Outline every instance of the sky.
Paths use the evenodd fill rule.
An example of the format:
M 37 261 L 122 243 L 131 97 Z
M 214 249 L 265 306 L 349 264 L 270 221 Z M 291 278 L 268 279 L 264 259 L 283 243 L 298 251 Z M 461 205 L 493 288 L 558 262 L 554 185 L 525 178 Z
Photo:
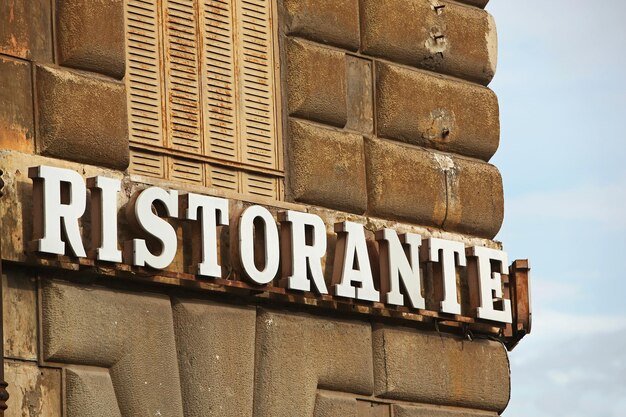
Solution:
M 491 162 L 499 168 L 503 176 L 505 193 L 505 221 L 497 239 L 502 240 L 511 260 L 529 257 L 531 265 L 533 330 L 510 354 L 512 378 L 512 396 L 504 417 L 624 417 L 626 408 L 626 269 L 621 265 L 626 253 L 626 0 L 491 0 L 486 9 L 495 17 L 498 30 L 499 58 L 496 76 L 490 86 L 499 97 L 501 117 L 501 141 L 499 150 Z

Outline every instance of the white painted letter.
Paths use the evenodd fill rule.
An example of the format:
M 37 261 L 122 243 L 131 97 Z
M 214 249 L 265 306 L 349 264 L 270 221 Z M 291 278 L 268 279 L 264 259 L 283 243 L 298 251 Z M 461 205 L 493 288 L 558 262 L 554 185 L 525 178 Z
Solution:
M 122 253 L 118 248 L 117 206 L 118 194 L 121 188 L 121 180 L 99 176 L 87 179 L 88 187 L 91 191 L 92 248 L 96 248 L 96 260 L 122 263 Z
M 84 213 L 86 206 L 86 187 L 83 179 L 77 171 L 46 166 L 37 166 L 29 169 L 29 176 L 34 182 L 34 209 L 43 211 L 35 219 L 34 229 L 36 235 L 42 237 L 36 240 L 37 250 L 45 253 L 65 255 L 65 244 L 61 237 L 61 222 L 69 245 L 76 257 L 85 257 L 86 255 L 80 234 L 79 219 Z M 67 204 L 62 203 L 61 195 L 62 182 L 68 185 L 69 196 Z
M 293 211 L 287 211 L 279 213 L 281 224 L 282 243 L 287 250 L 283 252 L 283 276 L 288 278 L 287 285 L 290 290 L 310 291 L 311 288 L 308 271 L 319 294 L 328 294 L 322 269 L 321 260 L 325 254 L 327 245 L 325 224 L 319 216 L 312 214 Z M 308 246 L 306 240 L 306 230 L 307 226 L 312 228 L 312 242 Z
M 421 274 L 419 258 L 419 251 L 421 244 L 421 236 L 413 233 L 402 234 L 399 238 L 395 231 L 390 229 L 382 229 L 375 234 L 380 246 L 381 291 L 386 292 L 386 303 L 396 305 L 404 305 L 404 297 L 400 288 L 400 279 L 413 308 L 425 309 L 425 300 L 421 293 Z M 405 252 L 403 244 L 407 247 Z
M 254 282 L 262 285 L 270 283 L 274 278 L 278 271 L 280 258 L 279 241 L 279 237 L 276 223 L 272 215 L 266 208 L 259 206 L 250 206 L 243 213 L 239 221 L 240 256 L 243 269 L 250 279 Z M 255 227 L 254 223 L 257 219 L 263 222 L 264 236 L 264 270 L 259 270 L 255 263 Z
M 335 295 L 350 298 L 355 298 L 368 301 L 379 302 L 380 298 L 379 292 L 375 289 L 370 265 L 365 237 L 364 229 L 361 224 L 347 221 L 335 224 L 335 232 L 338 234 L 336 248 L 332 283 L 335 285 Z M 358 287 L 353 286 L 354 282 L 361 285 Z
M 165 208 L 167 216 L 175 218 L 178 217 L 178 192 L 174 190 L 167 191 L 158 187 L 150 187 L 140 192 L 134 203 L 133 212 L 134 217 L 139 227 L 144 231 L 158 239 L 161 242 L 162 248 L 160 255 L 155 255 L 150 252 L 144 239 L 135 239 L 132 241 L 133 255 L 133 265 L 138 266 L 148 266 L 157 269 L 163 269 L 169 266 L 175 257 L 177 249 L 177 237 L 176 232 L 173 226 L 153 212 L 153 204 L 157 201 L 162 202 Z
M 200 211 L 202 250 L 202 260 L 198 267 L 198 275 L 207 276 L 217 278 L 221 277 L 221 269 L 217 257 L 217 225 L 223 226 L 228 225 L 229 221 L 228 215 L 229 203 L 226 199 L 207 196 L 190 193 L 187 196 L 187 209 L 186 218 L 190 220 L 198 220 L 198 211 Z
M 508 266 L 508 257 L 506 252 L 498 250 L 476 246 L 469 249 L 470 256 L 477 256 L 477 261 L 480 305 L 477 310 L 477 314 L 479 318 L 506 323 L 512 323 L 511 301 L 503 298 L 501 274 L 505 273 Z M 491 270 L 491 260 L 499 261 L 500 267 L 500 271 L 496 272 Z M 496 310 L 494 307 L 494 302 L 502 301 L 503 310 Z
M 426 239 L 426 243 L 428 254 L 428 261 L 433 262 L 440 262 L 442 267 L 442 274 L 444 294 L 444 298 L 441 304 L 441 311 L 446 313 L 455 314 L 461 314 L 461 306 L 457 299 L 456 265 L 464 267 L 466 266 L 465 248 L 462 242 L 452 241 L 434 238 Z

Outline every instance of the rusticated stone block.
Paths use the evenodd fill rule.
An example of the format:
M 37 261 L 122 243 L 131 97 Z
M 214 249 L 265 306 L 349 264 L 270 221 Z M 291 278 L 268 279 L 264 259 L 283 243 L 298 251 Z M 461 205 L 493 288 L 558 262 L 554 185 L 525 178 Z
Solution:
M 35 278 L 20 268 L 8 268 L 5 263 L 3 270 L 2 281 L 3 290 L 2 295 L 4 350 L 4 356 L 19 359 L 32 361 L 37 359 L 37 286 Z M 5 229 L 4 233 L 10 232 Z
M 463 233 L 491 239 L 499 232 L 504 216 L 504 202 L 502 178 L 498 170 L 495 166 L 482 162 L 460 157 L 453 159 L 453 166 L 448 171 L 448 212 L 443 229 Z
M 106 369 L 88 368 L 72 366 L 65 369 L 66 405 L 66 413 L 67 417 L 99 416 L 104 417 L 122 417 L 121 413 L 118 406 L 113 384 L 109 373 Z
M 442 168 L 439 154 L 434 153 L 419 148 L 377 139 L 367 139 L 366 144 L 366 152 L 368 195 L 369 202 L 368 213 L 386 218 L 397 218 L 406 220 L 426 226 L 441 226 L 444 221 L 446 213 L 446 171 Z
M 5 380 L 8 384 L 7 390 L 10 396 L 7 403 L 8 408 L 4 413 L 4 417 L 16 417 L 35 416 L 62 417 L 62 402 L 61 369 L 38 367 L 36 363 L 8 360 L 4 363 Z
M 365 159 L 362 136 L 328 128 L 299 120 L 291 119 L 289 125 L 288 148 L 291 156 L 289 166 L 290 197 L 296 201 L 357 213 L 365 212 L 367 202 L 365 168 Z
M 182 389 L 183 403 L 186 417 L 200 417 L 210 415 L 217 415 L 225 417 L 249 417 L 252 413 L 253 399 L 256 311 L 253 307 L 231 306 L 205 301 L 173 299 L 174 322 L 178 352 L 178 359 L 181 378 L 183 382 Z
M 56 0 L 56 24 L 58 60 L 60 65 L 101 73 L 119 79 L 123 78 L 125 71 L 124 16 L 124 5 L 122 0 Z
M 64 159 L 123 170 L 127 168 L 129 161 L 129 145 L 125 90 L 124 84 L 105 77 L 47 66 L 36 66 L 38 138 L 42 154 Z
M 379 63 L 377 67 L 376 89 L 377 93 L 377 128 L 379 136 L 391 138 L 417 145 L 474 157 L 487 161 L 491 158 L 498 148 L 500 131 L 498 102 L 495 93 L 488 88 L 469 83 L 399 66 Z
M 52 62 L 51 0 L 12 0 L 0 2 L 0 53 L 20 58 L 42 62 Z
M 283 0 L 284 12 L 282 18 L 286 33 L 316 41 L 342 47 L 354 51 L 359 48 L 359 0 Z
M 43 280 L 41 292 L 41 318 L 42 360 L 48 361 L 108 368 L 115 391 L 119 408 L 123 416 L 155 415 L 172 416 L 183 416 L 183 411 L 171 306 L 169 297 L 147 293 L 133 293 L 48 280 Z
M 347 120 L 347 109 L 346 98 L 347 92 L 345 54 L 334 50 L 301 40 L 290 39 L 286 41 L 287 53 L 287 72 L 288 110 L 290 115 L 343 127 Z
M 509 363 L 506 351 L 503 345 L 497 342 L 485 340 L 467 341 L 441 334 L 419 331 L 412 329 L 379 327 L 373 331 L 374 368 L 375 376 L 375 394 L 380 397 L 401 400 L 431 404 L 474 408 L 501 413 L 505 409 L 509 401 L 510 389 Z
M 409 405 L 393 404 L 393 413 L 394 417 L 497 417 L 499 413 L 474 410 L 434 406 L 427 406 L 421 405 L 411 406 Z
M 367 54 L 384 57 L 397 62 L 466 79 L 475 82 L 487 85 L 495 74 L 497 59 L 497 39 L 495 25 L 493 19 L 486 11 L 441 0 L 430 1 L 418 0 L 363 0 L 362 13 L 362 51 Z
M 275 312 L 260 309 L 257 316 L 256 359 L 254 413 L 254 417 L 279 417 L 310 416 L 314 413 L 316 393 L 316 388 L 367 395 L 371 395 L 373 389 L 371 328 L 369 324 L 356 321 L 336 320 L 314 317 L 303 314 Z
M 456 0 L 459 1 L 459 2 L 474 6 L 478 7 L 483 8 L 488 4 L 489 0 Z
M 32 153 L 34 149 L 34 115 L 33 110 L 31 64 L 26 62 L 0 56 L 0 149 L 10 149 L 28 153 Z
M 336 396 L 324 393 L 318 393 L 316 399 L 313 417 L 358 417 L 357 408 L 357 399 L 345 396 Z

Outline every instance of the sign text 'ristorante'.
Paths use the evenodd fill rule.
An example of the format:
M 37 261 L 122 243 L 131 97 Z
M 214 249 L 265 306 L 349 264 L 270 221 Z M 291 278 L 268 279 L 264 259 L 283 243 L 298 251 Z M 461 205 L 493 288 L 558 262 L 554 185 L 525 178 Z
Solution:
M 136 266 L 165 269 L 174 261 L 178 248 L 177 230 L 164 218 L 177 218 L 196 223 L 201 232 L 200 249 L 201 256 L 196 273 L 199 277 L 220 278 L 222 273 L 218 253 L 218 227 L 233 227 L 236 234 L 238 259 L 243 275 L 253 283 L 261 286 L 270 284 L 280 273 L 285 280 L 287 289 L 295 291 L 314 291 L 320 294 L 328 294 L 330 290 L 335 296 L 420 309 L 426 308 L 423 292 L 422 262 L 439 263 L 441 270 L 442 299 L 439 312 L 461 315 L 456 275 L 457 268 L 468 268 L 467 257 L 475 258 L 475 288 L 470 289 L 478 293 L 477 318 L 504 323 L 512 322 L 510 299 L 504 299 L 501 275 L 505 273 L 508 262 L 506 252 L 480 246 L 467 247 L 461 242 L 435 238 L 424 239 L 416 233 L 399 234 L 394 230 L 385 228 L 374 233 L 379 247 L 380 287 L 376 289 L 363 224 L 345 221 L 334 224 L 337 241 L 335 246 L 332 284 L 329 290 L 325 281 L 322 262 L 327 250 L 327 235 L 325 222 L 315 214 L 289 210 L 278 212 L 279 227 L 269 209 L 259 205 L 249 206 L 236 217 L 235 224 L 229 225 L 229 200 L 195 193 L 180 194 L 175 190 L 151 187 L 138 192 L 127 205 L 128 221 L 151 238 L 136 238 L 125 242 L 128 256 L 124 256 L 118 245 L 117 204 L 121 180 L 100 176 L 86 180 L 76 171 L 46 166 L 36 166 L 28 171 L 34 183 L 33 201 L 35 209 L 34 227 L 36 250 L 41 253 L 65 255 L 67 245 L 76 257 L 87 257 L 82 240 L 79 221 L 87 209 L 87 187 L 91 192 L 92 239 L 97 260 L 118 263 L 125 262 Z M 159 242 L 156 246 L 148 243 L 152 240 Z

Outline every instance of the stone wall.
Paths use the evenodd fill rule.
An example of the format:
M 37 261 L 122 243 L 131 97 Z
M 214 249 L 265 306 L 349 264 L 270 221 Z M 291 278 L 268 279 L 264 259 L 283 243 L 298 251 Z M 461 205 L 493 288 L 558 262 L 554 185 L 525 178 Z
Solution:
M 502 344 L 483 338 L 473 340 L 373 318 L 276 305 L 233 295 L 224 295 L 110 278 L 106 265 L 99 273 L 34 266 L 26 245 L 32 236 L 30 183 L 25 168 L 42 163 L 75 169 L 86 175 L 106 175 L 124 179 L 122 206 L 136 189 L 154 184 L 190 190 L 168 182 L 142 182 L 130 176 L 123 0 L 16 0 L 0 4 L 0 160 L 6 185 L 0 211 L 2 234 L 5 379 L 11 396 L 5 416 L 163 416 L 346 417 L 496 416 L 506 408 L 510 391 L 508 355 Z M 333 222 L 348 218 L 363 223 L 498 248 L 493 240 L 503 220 L 503 185 L 498 169 L 488 163 L 499 145 L 498 98 L 486 87 L 495 73 L 497 48 L 494 21 L 483 8 L 487 0 L 273 0 L 276 10 L 282 110 L 286 201 L 270 201 L 250 195 L 236 195 L 239 205 L 255 202 L 278 208 L 293 208 L 321 215 L 329 226 L 329 246 L 334 246 Z M 170 270 L 187 273 L 189 253 L 181 253 Z M 230 193 L 195 187 L 194 191 L 231 197 Z M 332 276 L 332 259 L 324 259 L 326 276 Z

